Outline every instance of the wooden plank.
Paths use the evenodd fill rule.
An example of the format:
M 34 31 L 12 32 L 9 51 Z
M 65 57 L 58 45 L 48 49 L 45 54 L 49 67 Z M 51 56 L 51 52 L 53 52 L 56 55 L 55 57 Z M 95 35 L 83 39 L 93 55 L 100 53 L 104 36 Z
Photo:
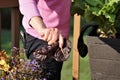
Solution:
M 0 51 L 1 49 L 1 26 L 2 28 L 1 23 L 1 10 L 0 13 Z
M 91 36 L 87 36 L 87 40 L 89 55 L 91 74 L 91 76 L 92 80 L 120 80 L 120 68 L 119 70 L 120 66 L 120 49 L 119 45 L 120 41 L 118 38 L 118 40 L 116 39 L 109 39 L 107 38 L 103 39 L 96 37 Z
M 19 23 L 20 17 L 20 13 L 18 8 L 12 8 L 11 13 L 11 22 L 12 26 L 11 24 L 12 30 L 12 46 L 15 46 L 19 48 L 19 38 L 20 32 L 19 34 L 20 30 L 19 27 L 20 25 L 20 21 Z
M 120 68 L 119 70 L 120 66 L 120 61 L 111 60 L 103 59 L 95 59 L 94 58 L 90 59 L 91 64 L 90 62 L 91 66 L 91 73 L 92 77 L 91 75 L 92 79 L 93 80 L 120 80 Z
M 18 0 L 0 0 L 0 8 L 4 8 L 13 7 L 18 7 Z
M 120 77 L 120 68 L 119 70 L 120 66 L 120 61 L 119 60 L 115 60 L 101 59 L 91 58 L 90 61 L 91 65 L 92 63 L 91 68 L 91 72 L 97 73 L 101 73 L 101 75 L 105 75 L 103 74 L 111 76 L 113 75 L 118 77 L 119 79 Z M 94 75 L 95 75 L 95 74 L 94 73 Z
M 93 36 L 87 36 L 88 41 L 87 42 L 87 43 L 92 44 L 103 44 L 103 45 L 107 44 L 112 47 L 113 46 L 118 46 L 119 48 L 120 44 L 118 44 L 120 41 L 120 39 L 116 38 L 101 38 Z M 89 39 L 90 39 L 90 40 L 89 41 Z M 91 41 L 91 39 L 92 39 L 92 40 Z M 95 41 L 92 41 L 93 40 Z M 114 42 L 114 43 L 113 44 L 113 42 Z
M 72 68 L 73 66 L 72 70 L 74 70 L 72 72 L 73 80 L 79 80 L 79 64 L 80 66 L 79 61 L 80 61 L 79 58 L 79 54 L 77 48 L 77 44 L 80 31 L 80 15 L 79 17 L 76 13 L 74 16 L 74 27 L 73 40 L 73 64 Z
M 119 48 L 120 44 L 117 43 L 120 43 L 120 39 L 110 39 L 106 38 L 102 39 L 98 37 L 88 36 L 87 37 L 87 42 L 89 51 L 90 55 L 89 53 L 90 58 L 104 59 L 113 60 L 119 60 L 120 62 L 120 46 Z

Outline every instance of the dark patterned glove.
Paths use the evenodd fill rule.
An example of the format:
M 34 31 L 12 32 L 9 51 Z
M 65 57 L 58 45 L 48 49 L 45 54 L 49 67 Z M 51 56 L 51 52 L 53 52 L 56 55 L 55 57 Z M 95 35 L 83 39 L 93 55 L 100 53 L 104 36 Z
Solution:
M 34 51 L 33 56 L 37 59 L 41 61 L 42 61 L 50 57 L 52 57 L 57 61 L 65 61 L 69 58 L 70 54 L 69 54 L 71 50 L 71 44 L 70 40 L 64 39 L 64 44 L 62 49 L 61 47 L 60 49 L 59 44 L 60 43 L 56 42 L 54 44 L 46 46 L 43 47 Z
M 59 46 L 54 55 L 54 59 L 57 61 L 65 61 L 69 58 L 70 54 L 69 54 L 71 50 L 71 42 L 69 40 L 65 40 L 64 43 L 63 48 L 59 48 Z

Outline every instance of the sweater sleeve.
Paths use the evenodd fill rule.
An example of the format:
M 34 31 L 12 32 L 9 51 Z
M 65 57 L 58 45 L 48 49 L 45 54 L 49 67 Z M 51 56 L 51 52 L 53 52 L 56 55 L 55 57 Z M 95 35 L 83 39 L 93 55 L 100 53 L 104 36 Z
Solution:
M 37 0 L 19 0 L 19 7 L 21 14 L 23 14 L 28 20 L 28 21 L 34 16 L 40 16 L 40 14 L 37 8 Z

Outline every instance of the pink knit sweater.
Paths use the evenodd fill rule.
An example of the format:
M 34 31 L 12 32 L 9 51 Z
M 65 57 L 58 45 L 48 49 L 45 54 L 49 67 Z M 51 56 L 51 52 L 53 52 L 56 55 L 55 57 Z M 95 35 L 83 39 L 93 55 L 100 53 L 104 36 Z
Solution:
M 59 29 L 64 37 L 67 38 L 68 38 L 70 29 L 70 12 L 71 0 L 19 0 L 19 5 L 20 11 L 23 15 L 23 20 L 22 22 L 24 27 L 26 31 L 26 32 L 35 37 L 39 38 L 39 36 L 36 30 L 31 27 L 28 23 L 30 19 L 34 16 L 41 16 L 43 19 L 43 21 L 47 27 L 54 27 Z

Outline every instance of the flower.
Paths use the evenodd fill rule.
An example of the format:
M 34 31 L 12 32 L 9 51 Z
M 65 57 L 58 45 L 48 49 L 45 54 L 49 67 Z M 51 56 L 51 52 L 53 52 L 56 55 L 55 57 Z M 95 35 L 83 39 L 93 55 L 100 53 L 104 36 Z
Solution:
M 9 71 L 7 70 L 11 67 L 7 64 L 6 60 L 7 62 L 8 57 L 5 51 L 6 50 L 2 50 L 0 53 L 0 70 Z
M 41 68 L 45 66 L 41 66 L 40 63 L 39 65 L 37 60 L 31 60 L 27 59 L 24 57 L 23 56 L 24 53 L 22 53 L 19 51 L 21 50 L 15 47 L 13 47 L 12 50 L 12 55 L 8 55 L 5 51 L 5 50 L 0 51 L 0 79 L 3 80 L 20 80 L 18 79 L 23 80 L 28 80 L 28 79 L 32 80 L 30 79 L 35 80 L 47 80 L 47 77 L 44 76 L 47 75 L 43 72 L 43 68 Z
M 0 70 L 9 71 L 7 70 L 11 67 L 4 61 L 6 60 L 0 60 Z

